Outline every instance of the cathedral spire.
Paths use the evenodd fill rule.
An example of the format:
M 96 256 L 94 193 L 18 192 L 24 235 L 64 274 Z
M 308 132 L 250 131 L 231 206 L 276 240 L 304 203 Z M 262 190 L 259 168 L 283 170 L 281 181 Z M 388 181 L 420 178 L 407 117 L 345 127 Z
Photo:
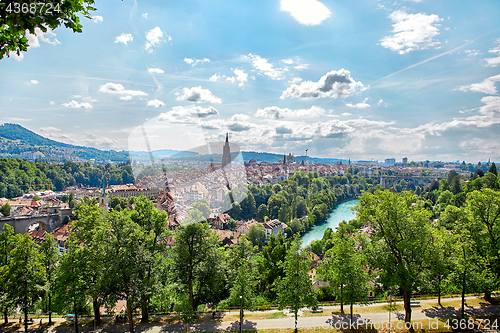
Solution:
M 223 148 L 222 165 L 222 167 L 225 167 L 227 165 L 231 166 L 231 159 L 230 146 L 228 140 L 228 133 L 226 133 L 226 141 Z

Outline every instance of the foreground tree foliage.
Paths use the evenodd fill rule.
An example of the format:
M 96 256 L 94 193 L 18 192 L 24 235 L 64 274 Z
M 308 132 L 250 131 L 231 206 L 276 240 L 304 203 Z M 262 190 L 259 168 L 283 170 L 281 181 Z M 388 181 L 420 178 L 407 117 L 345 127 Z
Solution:
M 333 247 L 326 252 L 325 261 L 323 265 L 319 268 L 321 274 L 325 276 L 331 287 L 333 287 L 333 292 L 336 296 L 336 299 L 340 301 L 340 305 L 341 313 L 344 313 L 343 306 L 345 302 L 350 304 L 350 315 L 351 323 L 353 320 L 353 304 L 356 302 L 366 302 L 369 291 L 368 280 L 369 282 L 368 264 L 362 249 L 364 240 L 360 238 L 356 239 L 353 235 L 347 234 L 346 225 L 342 222 L 333 237 L 334 243 Z
M 28 326 L 27 322 L 28 316 L 28 311 L 34 304 L 43 294 L 43 287 L 46 278 L 45 269 L 42 263 L 43 258 L 41 253 L 37 251 L 37 244 L 30 238 L 29 233 L 13 235 L 12 248 L 9 253 L 8 264 L 2 267 L 2 276 L 9 276 L 5 286 L 10 292 L 10 296 L 22 310 L 24 314 L 24 332 L 28 333 Z
M 4 317 L 4 323 L 7 324 L 8 322 L 8 316 L 9 312 L 15 304 L 14 299 L 8 286 L 10 278 L 9 271 L 9 263 L 10 253 L 14 245 L 14 240 L 13 236 L 14 234 L 14 230 L 9 224 L 5 224 L 3 228 L 2 233 L 0 233 L 0 308 L 2 313 Z
M 45 235 L 45 239 L 40 246 L 39 250 L 42 255 L 42 264 L 45 269 L 46 277 L 45 275 L 46 281 L 44 289 L 45 294 L 44 297 L 46 304 L 46 311 L 49 316 L 49 326 L 52 322 L 52 301 L 55 290 L 56 271 L 59 259 L 58 253 L 57 244 L 54 240 L 54 236 L 50 234 Z
M 43 32 L 47 32 L 48 29 L 54 29 L 63 24 L 75 32 L 82 33 L 82 26 L 78 13 L 91 20 L 91 12 L 95 10 L 93 0 L 86 0 L 66 1 L 62 2 L 56 1 L 52 1 L 44 2 L 44 4 L 51 4 L 53 9 L 49 11 L 47 5 L 47 11 L 45 8 L 40 12 L 40 6 L 37 7 L 38 11 L 27 12 L 22 10 L 25 4 L 28 10 L 32 1 L 19 1 L 7 0 L 0 2 L 0 10 L 3 14 L 0 18 L 0 59 L 12 52 L 19 54 L 28 50 L 29 45 L 26 33 L 37 34 L 35 29 L 39 29 Z M 19 7 L 19 11 L 15 13 L 16 7 Z
M 374 194 L 366 193 L 360 198 L 360 203 L 357 207 L 358 217 L 363 221 L 371 223 L 374 229 L 370 239 L 370 246 L 369 255 L 374 267 L 381 268 L 380 279 L 386 286 L 398 286 L 403 294 L 405 313 L 405 322 L 411 323 L 411 313 L 410 300 L 412 292 L 423 277 L 424 271 L 429 266 L 434 239 L 433 230 L 429 222 L 431 214 L 423 207 L 423 203 L 410 192 L 402 193 L 398 195 L 389 191 L 378 191 Z
M 467 204 L 466 213 L 470 221 L 469 226 L 470 233 L 474 241 L 473 244 L 478 255 L 484 260 L 485 266 L 482 274 L 487 280 L 485 287 L 485 300 L 491 301 L 491 291 L 498 287 L 500 282 L 500 193 L 489 188 L 485 188 L 480 191 L 475 191 L 467 195 Z
M 295 332 L 298 332 L 297 323 L 298 311 L 304 306 L 315 306 L 317 302 L 311 280 L 308 274 L 310 270 L 309 264 L 310 260 L 309 253 L 301 249 L 301 241 L 297 234 L 294 238 L 286 254 L 285 261 L 279 264 L 283 268 L 284 276 L 275 281 L 274 285 L 277 292 L 277 298 L 280 309 L 289 306 L 294 313 L 295 321 Z
M 180 288 L 179 292 L 185 295 L 188 301 L 189 307 L 183 308 L 187 318 L 190 318 L 194 313 L 199 305 L 204 301 L 212 302 L 224 288 L 225 281 L 223 275 L 224 258 L 222 252 L 218 249 L 219 244 L 216 234 L 212 231 L 206 223 L 192 223 L 177 229 L 175 236 L 175 242 L 171 252 L 172 261 L 173 265 L 172 270 L 172 277 L 173 281 L 177 282 Z

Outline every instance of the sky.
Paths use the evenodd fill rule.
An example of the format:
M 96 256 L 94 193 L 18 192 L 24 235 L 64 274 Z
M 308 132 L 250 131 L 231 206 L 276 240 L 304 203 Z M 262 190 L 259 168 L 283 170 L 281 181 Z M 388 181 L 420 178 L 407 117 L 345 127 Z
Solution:
M 496 0 L 417 0 L 397 1 L 371 0 L 263 0 L 241 1 L 214 0 L 150 1 L 97 1 L 92 21 L 82 17 L 83 33 L 75 33 L 63 27 L 29 36 L 30 46 L 27 52 L 0 60 L 0 122 L 17 123 L 43 136 L 66 143 L 118 150 L 190 149 L 207 143 L 224 141 L 226 136 L 242 150 L 304 155 L 307 148 L 309 156 L 364 160 L 403 159 L 479 162 L 500 160 L 500 2 Z

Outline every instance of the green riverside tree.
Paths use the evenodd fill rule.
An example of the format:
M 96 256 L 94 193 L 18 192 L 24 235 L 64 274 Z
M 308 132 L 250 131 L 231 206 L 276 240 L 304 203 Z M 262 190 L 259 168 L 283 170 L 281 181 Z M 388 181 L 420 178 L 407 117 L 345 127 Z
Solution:
M 49 315 L 49 326 L 52 322 L 52 300 L 55 286 L 56 270 L 58 263 L 59 258 L 57 245 L 54 240 L 54 235 L 46 233 L 45 235 L 45 239 L 40 246 L 39 250 L 42 255 L 42 265 L 44 266 L 46 274 L 45 279 L 46 277 L 45 292 L 46 302 L 47 306 L 46 311 Z
M 410 192 L 404 192 L 397 194 L 387 191 L 377 191 L 373 194 L 365 192 L 360 199 L 360 203 L 356 207 L 358 218 L 363 222 L 370 222 L 375 229 L 370 238 L 370 254 L 373 266 L 381 270 L 380 277 L 383 284 L 387 286 L 398 286 L 403 293 L 405 313 L 405 322 L 411 325 L 411 311 L 410 302 L 411 294 L 424 273 L 430 262 L 430 252 L 432 248 L 433 238 L 432 227 L 429 223 L 431 213 L 424 208 L 424 203 Z
M 173 280 L 179 284 L 182 294 L 186 295 L 188 307 L 183 310 L 185 314 L 185 318 L 189 320 L 193 317 L 196 310 L 202 299 L 203 291 L 207 289 L 215 291 L 218 282 L 223 281 L 222 275 L 222 270 L 220 266 L 224 261 L 218 248 L 219 244 L 217 236 L 209 227 L 207 223 L 193 223 L 188 225 L 179 227 L 176 231 L 175 236 L 175 242 L 171 250 L 172 262 L 172 274 Z
M 342 314 L 344 301 L 350 304 L 350 311 L 351 323 L 353 319 L 353 303 L 357 301 L 367 301 L 369 276 L 366 271 L 368 266 L 360 247 L 361 241 L 356 239 L 347 233 L 345 223 L 340 223 L 338 230 L 333 236 L 333 247 L 326 252 L 325 264 L 320 267 L 320 272 L 326 276 L 331 287 L 337 299 L 340 299 L 341 309 Z
M 10 253 L 14 245 L 14 231 L 13 227 L 7 224 L 4 224 L 2 233 L 0 233 L 0 309 L 4 317 L 4 323 L 7 324 L 8 322 L 8 314 L 11 308 L 15 305 L 14 300 L 8 288 L 10 278 L 9 271 L 9 263 Z
M 27 322 L 29 309 L 43 294 L 43 287 L 46 277 L 45 268 L 42 263 L 42 256 L 37 250 L 37 244 L 31 238 L 28 233 L 23 234 L 17 234 L 14 236 L 13 247 L 9 254 L 8 265 L 8 271 L 9 279 L 6 285 L 7 290 L 9 290 L 12 297 L 20 307 L 24 313 L 24 332 L 28 333 L 28 326 Z
M 285 260 L 281 265 L 284 272 L 284 277 L 280 278 L 275 282 L 275 286 L 277 293 L 277 299 L 281 309 L 289 306 L 294 313 L 295 321 L 295 332 L 298 332 L 297 321 L 298 311 L 305 306 L 315 306 L 317 302 L 311 280 L 308 274 L 310 269 L 309 265 L 310 259 L 308 253 L 301 249 L 301 244 L 300 237 L 296 234 L 289 249 L 287 252 Z

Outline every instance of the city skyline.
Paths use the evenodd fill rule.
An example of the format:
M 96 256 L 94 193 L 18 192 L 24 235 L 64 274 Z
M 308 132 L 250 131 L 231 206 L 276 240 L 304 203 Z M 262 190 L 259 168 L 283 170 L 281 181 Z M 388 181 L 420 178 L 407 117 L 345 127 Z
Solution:
M 158 132 L 150 136 L 152 149 L 187 149 L 180 141 L 181 135 L 196 137 L 196 142 L 224 142 L 225 134 L 243 150 L 302 154 L 308 148 L 310 156 L 362 160 L 407 157 L 411 160 L 476 161 L 499 160 L 500 146 L 497 139 L 500 128 L 498 82 L 500 78 L 500 3 L 493 1 L 474 3 L 463 1 L 359 1 L 350 3 L 310 0 L 274 0 L 231 5 L 223 1 L 168 3 L 157 1 L 125 1 L 114 4 L 98 3 L 92 21 L 83 18 L 83 34 L 74 34 L 64 27 L 29 37 L 31 47 L 20 57 L 13 55 L 0 61 L 0 121 L 17 123 L 52 140 L 104 149 L 129 150 L 130 136 L 145 124 Z

